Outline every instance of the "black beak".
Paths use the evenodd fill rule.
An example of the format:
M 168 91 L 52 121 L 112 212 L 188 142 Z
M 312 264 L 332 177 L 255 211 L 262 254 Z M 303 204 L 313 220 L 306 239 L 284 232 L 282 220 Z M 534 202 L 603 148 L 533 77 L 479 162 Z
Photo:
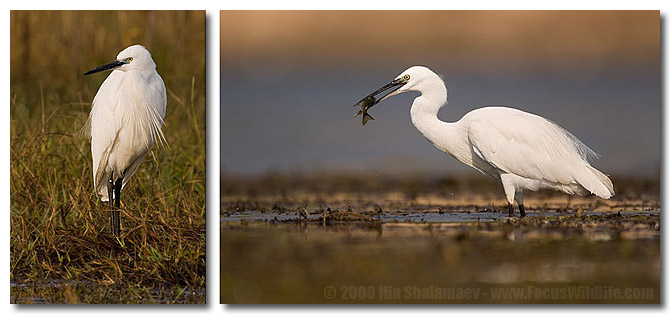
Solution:
M 103 71 L 110 70 L 112 70 L 125 64 L 127 63 L 117 60 L 116 60 L 107 64 L 100 66 L 89 71 L 85 73 L 84 74 L 84 75 L 88 75 Z
M 356 105 L 362 104 L 370 99 L 375 99 L 374 97 L 386 91 L 389 91 L 381 99 L 375 100 L 373 104 L 368 105 L 368 109 L 369 108 L 384 100 L 392 93 L 407 83 L 407 80 L 401 79 L 403 78 L 398 78 L 380 88 L 364 98 L 357 103 Z

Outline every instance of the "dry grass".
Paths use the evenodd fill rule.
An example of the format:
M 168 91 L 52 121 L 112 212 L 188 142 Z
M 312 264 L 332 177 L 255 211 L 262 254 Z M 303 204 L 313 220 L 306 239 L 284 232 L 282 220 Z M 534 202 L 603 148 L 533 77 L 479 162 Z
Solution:
M 11 11 L 11 257 L 11 303 L 205 303 L 205 298 L 205 55 L 205 12 L 99 11 Z M 150 50 L 168 89 L 168 102 L 164 130 L 170 148 L 154 147 L 139 170 L 125 188 L 122 206 L 122 235 L 118 240 L 110 237 L 106 204 L 99 201 L 93 190 L 90 149 L 88 140 L 72 135 L 84 125 L 94 94 L 106 75 L 83 77 L 82 72 L 114 59 L 119 51 L 133 43 L 141 43 Z

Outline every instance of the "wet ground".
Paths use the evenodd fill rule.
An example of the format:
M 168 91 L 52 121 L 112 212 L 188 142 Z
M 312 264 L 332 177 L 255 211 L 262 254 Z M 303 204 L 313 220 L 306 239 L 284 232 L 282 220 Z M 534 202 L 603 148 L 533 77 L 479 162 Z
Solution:
M 223 193 L 221 215 L 221 303 L 660 303 L 660 201 L 653 193 L 624 193 L 610 200 L 541 193 L 526 196 L 527 217 L 507 217 L 507 205 L 497 192 L 473 193 L 463 189 L 452 194 L 420 188 L 410 190 L 340 191 L 336 188 L 280 190 L 276 193 L 259 193 L 258 184 L 252 193 Z
M 9 285 L 13 291 L 10 302 L 14 304 L 43 304 L 66 303 L 70 304 L 85 303 L 99 304 L 104 303 L 158 303 L 162 304 L 181 303 L 202 303 L 205 298 L 205 289 L 195 289 L 188 287 L 184 287 L 164 285 L 159 285 L 152 287 L 138 287 L 119 284 L 102 285 L 94 282 L 82 280 L 52 280 L 38 284 L 30 283 L 21 283 L 11 280 Z

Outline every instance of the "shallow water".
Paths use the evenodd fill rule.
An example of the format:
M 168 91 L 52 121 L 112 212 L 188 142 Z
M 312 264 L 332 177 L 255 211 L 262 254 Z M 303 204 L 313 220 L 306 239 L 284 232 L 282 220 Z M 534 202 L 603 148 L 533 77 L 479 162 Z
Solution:
M 572 197 L 557 193 L 531 193 L 525 197 L 527 217 L 508 217 L 508 208 L 499 187 L 488 181 L 465 180 L 441 181 L 357 177 L 349 178 L 315 176 L 306 178 L 284 177 L 230 181 L 222 188 L 221 213 L 221 303 L 660 303 L 660 201 L 657 184 L 642 180 L 618 180 L 619 195 L 608 200 L 591 197 Z
M 496 212 L 417 213 L 351 214 L 322 220 L 323 212 L 301 217 L 297 212 L 241 211 L 221 216 L 221 303 L 659 303 L 660 290 L 660 220 L 658 211 L 584 212 L 579 215 L 549 212 L 533 212 L 523 219 L 506 217 L 506 213 Z
M 443 222 L 489 222 L 510 219 L 507 213 L 481 212 L 458 212 L 454 213 L 442 212 L 421 212 L 397 213 L 383 213 L 376 215 L 368 215 L 370 218 L 383 223 L 392 222 L 438 223 Z M 317 220 L 323 216 L 323 214 L 313 212 L 308 215 L 302 216 L 297 212 L 279 212 L 257 211 L 239 211 L 221 216 L 220 221 L 225 222 L 245 221 L 248 222 L 284 222 L 306 220 Z M 660 211 L 632 211 L 606 212 L 584 211 L 583 215 L 587 216 L 602 217 L 615 214 L 625 217 L 639 216 L 658 215 Z M 565 214 L 553 212 L 545 212 L 541 213 L 528 213 L 526 217 L 533 218 L 558 217 L 566 216 Z M 519 219 L 518 211 L 515 216 Z

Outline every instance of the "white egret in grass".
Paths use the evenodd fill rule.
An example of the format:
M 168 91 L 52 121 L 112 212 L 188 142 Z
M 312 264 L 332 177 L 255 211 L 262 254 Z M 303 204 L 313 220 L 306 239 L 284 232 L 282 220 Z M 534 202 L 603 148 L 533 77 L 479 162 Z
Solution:
M 104 202 L 109 202 L 111 231 L 114 236 L 120 236 L 120 208 L 121 190 L 137 170 L 156 140 L 166 141 L 161 130 L 166 109 L 166 90 L 163 80 L 156 70 L 156 66 L 149 51 L 140 45 L 133 45 L 120 52 L 116 60 L 88 71 L 84 75 L 110 70 L 113 70 L 102 84 L 93 100 L 93 105 L 89 115 L 94 186 L 97 196 Z
M 504 107 L 484 107 L 469 112 L 456 122 L 450 123 L 439 120 L 437 116 L 439 109 L 447 103 L 447 89 L 442 79 L 428 68 L 414 65 L 400 74 L 396 79 L 359 101 L 361 108 L 357 115 L 363 114 L 363 125 L 371 118 L 367 112 L 369 108 L 391 96 L 410 91 L 415 91 L 422 94 L 413 100 L 410 112 L 412 122 L 422 135 L 436 147 L 461 162 L 485 174 L 501 181 L 509 206 L 509 216 L 514 216 L 513 204 L 516 199 L 521 217 L 525 216 L 523 197 L 523 190 L 553 189 L 570 194 L 587 195 L 593 194 L 606 200 L 615 194 L 610 178 L 589 164 L 589 159 L 597 157 L 595 153 L 572 134 L 555 123 L 545 118 L 516 109 Z M 388 90 L 386 95 L 378 100 L 374 97 Z

